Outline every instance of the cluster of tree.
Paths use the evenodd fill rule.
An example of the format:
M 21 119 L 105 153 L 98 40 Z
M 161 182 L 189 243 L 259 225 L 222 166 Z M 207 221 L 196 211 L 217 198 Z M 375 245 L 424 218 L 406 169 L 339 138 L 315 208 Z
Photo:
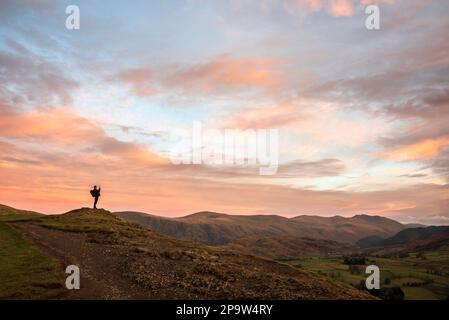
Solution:
M 391 253 L 386 253 L 381 255 L 377 255 L 378 257 L 392 259 L 402 259 L 407 258 L 411 255 L 409 253 L 405 252 L 389 252 Z
M 428 269 L 427 268 L 426 273 L 433 275 L 435 275 L 444 276 L 444 272 L 442 270 L 434 269 Z
M 393 287 L 384 287 L 379 289 L 375 289 L 369 290 L 366 287 L 365 280 L 361 280 L 358 286 L 356 286 L 358 289 L 367 291 L 368 292 L 372 295 L 377 297 L 383 300 L 404 300 L 405 296 L 404 292 L 401 288 L 397 286 Z
M 364 256 L 352 256 L 348 257 L 345 257 L 343 261 L 344 264 L 349 265 L 365 265 L 366 259 Z
M 430 284 L 431 284 L 435 281 L 432 279 L 427 279 L 421 282 L 407 282 L 403 284 L 404 286 L 411 287 L 418 287 Z
M 340 279 L 341 277 L 341 273 L 338 271 L 332 271 L 328 274 L 331 278 L 336 279 Z
M 377 289 L 369 290 L 371 294 L 380 298 L 383 300 L 404 300 L 405 296 L 404 292 L 403 291 L 400 287 L 386 287 L 376 290 Z
M 348 267 L 349 272 L 353 275 L 360 275 L 362 273 L 362 269 L 357 265 L 351 265 L 351 263 Z
M 402 284 L 404 285 L 402 286 L 411 287 L 419 287 L 425 285 L 425 283 L 423 282 L 407 282 Z
M 422 260 L 427 260 L 427 258 L 425 254 L 423 253 L 425 252 L 419 252 L 416 256 L 416 257 L 421 259 Z

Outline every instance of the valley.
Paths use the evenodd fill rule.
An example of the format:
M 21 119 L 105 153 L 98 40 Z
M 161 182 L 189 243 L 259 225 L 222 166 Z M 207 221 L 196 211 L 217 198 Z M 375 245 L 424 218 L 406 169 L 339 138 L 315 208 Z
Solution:
M 404 294 L 404 300 L 445 300 L 449 298 L 449 247 L 436 251 L 413 252 L 399 257 L 385 257 L 374 255 L 366 255 L 367 262 L 363 265 L 356 265 L 351 267 L 344 263 L 344 257 L 327 257 L 322 255 L 306 256 L 299 259 L 286 261 L 290 264 L 300 269 L 314 272 L 318 274 L 326 276 L 333 280 L 342 282 L 357 287 L 366 280 L 365 267 L 370 264 L 376 265 L 380 268 L 381 282 L 381 288 L 387 288 L 400 287 Z

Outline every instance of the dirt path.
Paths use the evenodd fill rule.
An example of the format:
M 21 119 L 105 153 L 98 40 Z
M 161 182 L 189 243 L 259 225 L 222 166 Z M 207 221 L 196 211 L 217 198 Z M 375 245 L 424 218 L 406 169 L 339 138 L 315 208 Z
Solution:
M 26 239 L 38 247 L 41 251 L 57 260 L 63 273 L 68 265 L 77 265 L 80 269 L 80 273 L 81 277 L 80 282 L 81 290 L 68 290 L 67 295 L 62 296 L 65 299 L 151 299 L 150 292 L 143 289 L 135 284 L 129 279 L 122 276 L 122 272 L 117 269 L 120 264 L 118 262 L 119 258 L 123 258 L 122 253 L 116 247 L 87 242 L 87 234 L 67 232 L 45 228 L 32 223 L 24 222 L 18 222 L 10 224 L 14 227 L 19 230 Z

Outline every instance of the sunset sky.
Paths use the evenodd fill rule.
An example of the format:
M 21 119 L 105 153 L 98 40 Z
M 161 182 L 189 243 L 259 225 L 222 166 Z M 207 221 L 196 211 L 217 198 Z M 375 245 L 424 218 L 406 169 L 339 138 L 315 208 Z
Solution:
M 89 190 L 93 184 L 101 185 L 103 193 L 98 206 L 111 210 L 137 210 L 159 215 L 178 216 L 206 210 L 236 214 L 277 214 L 290 217 L 303 214 L 351 216 L 355 214 L 383 215 L 405 222 L 449 225 L 449 0 L 237 0 L 103 1 L 1 0 L 0 6 L 0 204 L 47 213 L 60 213 L 79 207 L 92 205 Z M 175 142 L 173 133 L 180 129 L 191 130 L 194 121 L 199 121 L 209 129 L 279 129 L 279 169 L 276 175 L 261 176 L 251 167 L 192 165 L 173 165 L 168 158 Z M 381 10 L 381 30 L 371 32 L 365 28 L 365 5 L 377 3 Z M 81 30 L 67 30 L 65 7 L 72 4 L 80 6 Z

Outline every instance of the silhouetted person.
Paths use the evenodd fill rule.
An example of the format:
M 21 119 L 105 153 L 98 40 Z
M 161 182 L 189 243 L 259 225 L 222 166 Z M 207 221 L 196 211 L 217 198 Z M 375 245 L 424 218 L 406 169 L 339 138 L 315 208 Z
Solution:
M 97 186 L 94 186 L 94 187 L 90 192 L 92 196 L 95 200 L 94 199 L 94 204 L 93 208 L 96 209 L 96 207 L 98 200 L 100 196 L 101 187 L 100 186 L 97 190 Z

